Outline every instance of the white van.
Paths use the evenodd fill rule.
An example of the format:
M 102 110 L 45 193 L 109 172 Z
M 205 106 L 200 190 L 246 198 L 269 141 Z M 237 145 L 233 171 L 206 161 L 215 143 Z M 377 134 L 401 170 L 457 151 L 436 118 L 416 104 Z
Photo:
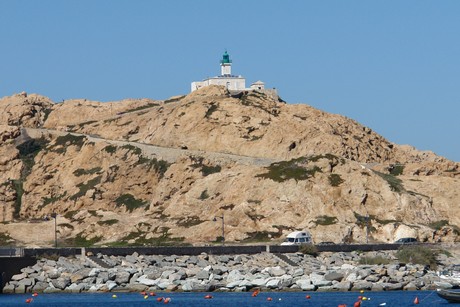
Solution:
M 312 244 L 313 242 L 311 236 L 308 232 L 304 231 L 295 231 L 289 234 L 288 234 L 285 240 L 281 245 L 295 245 L 308 244 Z

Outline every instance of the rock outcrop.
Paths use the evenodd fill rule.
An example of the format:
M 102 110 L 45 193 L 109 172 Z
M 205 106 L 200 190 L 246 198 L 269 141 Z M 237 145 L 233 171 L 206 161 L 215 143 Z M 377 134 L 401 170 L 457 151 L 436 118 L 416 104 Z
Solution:
M 393 144 L 369 129 L 350 119 L 320 111 L 310 106 L 285 104 L 256 91 L 232 96 L 223 87 L 209 86 L 185 96 L 176 96 L 164 101 L 144 99 L 102 103 L 80 99 L 54 104 L 48 98 L 36 95 L 21 94 L 0 99 L 0 155 L 0 218 L 9 224 L 0 225 L 0 230 L 25 245 L 50 245 L 54 238 L 53 229 L 32 242 L 24 233 L 32 220 L 52 229 L 50 216 L 56 212 L 61 243 L 72 245 L 82 239 L 99 245 L 116 241 L 124 244 L 162 244 L 166 242 L 204 243 L 221 239 L 221 223 L 213 221 L 216 216 L 224 216 L 225 240 L 234 242 L 269 241 L 279 242 L 290 230 L 307 229 L 311 231 L 315 241 L 365 242 L 367 230 L 371 241 L 390 242 L 401 236 L 416 236 L 422 241 L 458 241 L 460 216 L 456 207 L 460 199 L 459 164 L 428 152 L 421 152 L 411 147 Z

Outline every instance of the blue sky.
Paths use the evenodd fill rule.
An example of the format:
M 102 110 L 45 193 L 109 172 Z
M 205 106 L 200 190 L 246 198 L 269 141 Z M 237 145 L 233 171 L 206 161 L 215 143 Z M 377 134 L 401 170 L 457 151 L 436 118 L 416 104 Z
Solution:
M 396 1 L 387 0 L 285 1 L 264 0 L 200 1 L 182 0 L 155 1 L 85 0 L 51 1 L 0 0 L 0 97 L 23 91 L 45 95 L 57 102 L 64 99 L 77 98 L 105 101 L 144 97 L 162 99 L 189 92 L 190 82 L 220 74 L 219 61 L 223 52 L 227 49 L 233 61 L 233 72 L 245 76 L 248 83 L 261 79 L 270 87 L 276 87 L 281 97 L 289 103 L 306 103 L 324 111 L 345 115 L 371 128 L 392 142 L 412 145 L 421 150 L 429 150 L 453 160 L 460 161 L 460 126 L 457 120 L 460 114 L 460 1 L 453 0 L 433 1 L 416 0 Z

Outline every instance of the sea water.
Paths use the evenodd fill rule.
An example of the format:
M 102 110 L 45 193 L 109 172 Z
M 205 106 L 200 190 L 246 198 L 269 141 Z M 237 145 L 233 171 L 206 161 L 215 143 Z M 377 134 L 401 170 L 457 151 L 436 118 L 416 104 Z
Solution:
M 39 294 L 35 296 L 28 294 L 0 294 L 0 306 L 63 306 L 94 306 L 98 307 L 107 306 L 158 306 L 165 305 L 164 301 L 157 301 L 161 297 L 170 299 L 168 305 L 175 306 L 235 306 L 239 307 L 254 306 L 295 306 L 336 307 L 343 304 L 352 307 L 360 295 L 365 298 L 361 303 L 361 307 L 372 306 L 385 306 L 392 307 L 415 306 L 414 301 L 417 297 L 419 301 L 419 306 L 448 306 L 448 302 L 442 299 L 433 291 L 394 291 L 390 292 L 333 292 L 261 292 L 254 298 L 251 292 L 227 293 L 218 292 L 208 293 L 157 293 L 153 296 L 136 293 L 90 293 L 68 294 Z M 213 297 L 206 300 L 205 295 L 210 295 Z

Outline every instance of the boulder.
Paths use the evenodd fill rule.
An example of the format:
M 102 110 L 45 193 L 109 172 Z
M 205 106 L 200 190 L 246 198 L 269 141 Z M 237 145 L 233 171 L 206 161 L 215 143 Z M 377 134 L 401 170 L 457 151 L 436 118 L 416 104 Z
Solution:
M 356 281 L 353 285 L 352 290 L 354 291 L 367 290 L 371 290 L 371 289 L 373 285 L 371 282 L 363 281 Z
M 121 284 L 128 283 L 131 275 L 129 272 L 125 271 L 120 271 L 116 273 L 115 282 L 117 282 L 117 284 Z
M 244 277 L 240 272 L 239 270 L 233 270 L 228 274 L 227 279 L 227 283 L 232 283 L 230 282 L 242 280 L 244 279 Z
M 341 273 L 335 272 L 331 272 L 324 275 L 324 279 L 330 281 L 338 281 L 340 282 L 344 277 L 345 276 Z
M 269 289 L 278 289 L 280 285 L 280 280 L 276 278 L 270 280 L 266 283 L 266 287 Z
M 53 279 L 51 281 L 52 285 L 56 288 L 62 290 L 64 289 L 71 284 L 71 282 L 70 278 L 64 277 L 59 277 L 61 278 Z
M 27 277 L 27 274 L 23 272 L 24 273 L 17 274 L 12 276 L 11 279 L 11 280 L 16 281 L 23 279 Z
M 65 292 L 75 293 L 79 293 L 85 289 L 85 284 L 81 284 L 73 283 L 65 289 Z
M 148 279 L 146 275 L 143 275 L 138 278 L 137 279 L 137 283 L 148 286 L 155 286 L 157 285 L 159 280 Z

